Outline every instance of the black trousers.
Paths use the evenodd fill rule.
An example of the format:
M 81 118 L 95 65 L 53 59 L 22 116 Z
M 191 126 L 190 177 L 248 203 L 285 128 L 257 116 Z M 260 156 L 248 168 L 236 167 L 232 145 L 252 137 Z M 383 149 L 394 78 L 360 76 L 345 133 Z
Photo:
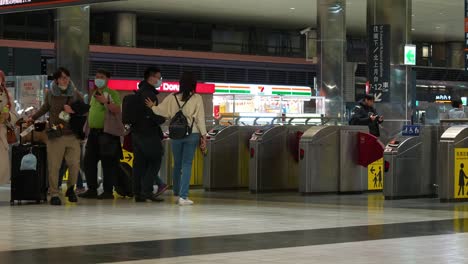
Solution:
M 162 159 L 164 152 L 161 140 L 156 134 L 150 135 L 144 135 L 133 132 L 132 135 L 132 139 L 134 155 L 133 171 L 134 187 L 134 195 L 148 196 L 153 193 L 153 184 L 157 176 L 161 166 Z
M 119 165 L 121 154 L 121 152 L 116 154 L 112 156 L 103 156 L 100 150 L 99 137 L 102 132 L 103 134 L 102 130 L 91 129 L 87 142 L 86 146 L 85 155 L 84 161 L 85 173 L 87 184 L 89 190 L 97 190 L 99 186 L 98 185 L 97 173 L 98 171 L 97 166 L 99 161 L 101 161 L 103 172 L 103 187 L 105 192 L 112 193 L 116 178 L 119 171 Z M 115 136 L 115 142 L 112 144 L 118 144 L 120 150 L 120 138 Z

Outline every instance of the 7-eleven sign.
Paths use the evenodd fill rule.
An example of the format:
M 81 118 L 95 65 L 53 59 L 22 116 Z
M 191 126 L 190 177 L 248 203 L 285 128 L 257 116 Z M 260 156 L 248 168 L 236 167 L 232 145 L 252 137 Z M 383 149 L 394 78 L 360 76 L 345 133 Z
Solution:
M 262 85 L 260 86 L 261 85 L 257 86 L 253 89 L 251 90 L 253 94 L 260 95 L 271 95 L 271 90 L 272 92 L 271 86 L 266 86 Z

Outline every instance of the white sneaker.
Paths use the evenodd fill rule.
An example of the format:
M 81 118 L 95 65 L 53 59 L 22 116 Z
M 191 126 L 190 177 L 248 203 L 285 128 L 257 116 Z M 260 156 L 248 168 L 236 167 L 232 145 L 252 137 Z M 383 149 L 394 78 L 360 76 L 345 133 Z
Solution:
M 194 203 L 194 202 L 190 200 L 187 198 L 188 199 L 179 198 L 178 203 L 180 206 L 193 205 Z

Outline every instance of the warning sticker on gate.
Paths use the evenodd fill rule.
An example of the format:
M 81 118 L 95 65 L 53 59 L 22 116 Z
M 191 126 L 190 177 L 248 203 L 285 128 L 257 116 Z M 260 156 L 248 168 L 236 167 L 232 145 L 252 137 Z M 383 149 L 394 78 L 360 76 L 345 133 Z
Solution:
M 383 188 L 383 176 L 384 162 L 383 158 L 381 158 L 368 166 L 368 190 L 382 190 Z
M 123 155 L 123 159 L 120 160 L 121 163 L 126 163 L 131 167 L 133 167 L 133 163 L 134 155 L 132 152 L 128 152 L 128 151 L 122 148 Z
M 468 183 L 468 148 L 455 148 L 454 158 L 455 162 L 454 163 L 454 198 L 468 198 L 468 186 L 466 186 Z

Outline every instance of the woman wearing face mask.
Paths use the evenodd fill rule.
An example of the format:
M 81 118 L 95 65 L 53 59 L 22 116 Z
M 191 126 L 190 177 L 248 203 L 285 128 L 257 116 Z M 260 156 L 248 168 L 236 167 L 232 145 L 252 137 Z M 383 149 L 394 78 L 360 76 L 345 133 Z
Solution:
M 5 184 L 9 182 L 10 176 L 10 165 L 9 152 L 9 145 L 7 141 L 7 126 L 13 127 L 17 120 L 17 116 L 14 112 L 14 108 L 12 100 L 5 85 L 5 77 L 4 73 L 0 69 L 0 134 L 0 184 Z
M 41 107 L 29 120 L 31 122 L 41 117 L 49 112 L 49 128 L 56 132 L 53 137 L 49 134 L 47 146 L 47 151 L 49 179 L 49 192 L 51 196 L 50 201 L 51 205 L 61 205 L 58 186 L 59 177 L 58 173 L 63 159 L 65 160 L 69 169 L 69 177 L 67 183 L 68 187 L 65 195 L 68 198 L 69 202 L 76 203 L 77 199 L 74 189 L 77 179 L 80 166 L 80 140 L 74 133 L 69 124 L 70 119 L 70 115 L 76 113 L 70 105 L 83 100 L 82 95 L 78 92 L 70 78 L 70 74 L 68 70 L 60 67 L 54 75 L 54 81 Z

